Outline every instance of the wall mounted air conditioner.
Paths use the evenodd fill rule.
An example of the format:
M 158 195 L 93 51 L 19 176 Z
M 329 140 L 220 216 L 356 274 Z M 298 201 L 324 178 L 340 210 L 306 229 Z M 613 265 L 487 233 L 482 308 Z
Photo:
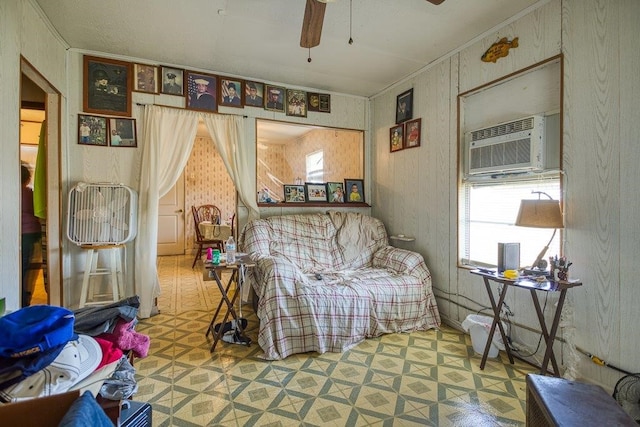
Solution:
M 545 125 L 545 120 L 543 116 L 536 115 L 465 133 L 465 145 L 467 149 L 467 176 L 493 174 L 543 171 L 545 167 L 545 151 L 544 147 Z

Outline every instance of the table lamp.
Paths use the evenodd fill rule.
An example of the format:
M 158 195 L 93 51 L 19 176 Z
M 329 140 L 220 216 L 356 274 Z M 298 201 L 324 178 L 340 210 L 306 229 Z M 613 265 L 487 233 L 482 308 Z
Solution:
M 539 191 L 533 191 L 532 193 L 538 194 L 538 199 L 530 200 L 522 199 L 515 225 L 518 226 L 538 228 L 550 228 L 554 229 L 552 236 L 546 246 L 542 249 L 531 267 L 532 269 L 537 267 L 544 256 L 555 236 L 558 228 L 564 228 L 563 219 L 559 201 L 553 199 L 549 194 Z M 541 195 L 547 196 L 550 200 L 540 199 Z

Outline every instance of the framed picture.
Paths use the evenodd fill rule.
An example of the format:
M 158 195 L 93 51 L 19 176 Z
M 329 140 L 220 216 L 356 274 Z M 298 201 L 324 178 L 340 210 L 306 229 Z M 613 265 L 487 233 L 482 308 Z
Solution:
M 318 111 L 328 113 L 332 112 L 331 111 L 331 98 L 330 94 L 319 94 L 319 107 Z
M 158 93 L 158 67 L 150 65 L 139 64 L 135 63 L 133 67 L 134 69 L 134 85 L 133 90 L 135 91 L 149 93 Z
M 123 116 L 131 116 L 131 95 L 132 81 L 131 64 L 126 62 L 89 56 L 85 55 L 83 60 L 84 64 L 83 85 L 83 112 Z
M 413 96 L 413 88 L 404 92 L 397 96 L 396 115 L 396 124 L 398 124 L 411 119 L 412 118 Z
M 365 202 L 364 191 L 364 180 L 360 179 L 344 179 L 344 186 L 346 193 L 345 197 L 345 201 L 353 203 L 356 202 Z
M 421 117 L 413 120 L 407 121 L 405 124 L 405 139 L 404 148 L 410 148 L 419 147 L 421 142 Z
M 244 105 L 248 106 L 264 108 L 264 84 L 259 82 L 251 81 L 246 81 L 244 90 L 245 94 L 245 100 Z
M 307 93 L 308 97 L 307 101 L 308 103 L 307 108 L 308 106 L 308 111 L 311 111 L 318 112 L 319 110 L 320 103 L 319 96 L 321 96 L 317 93 Z
M 307 96 L 306 92 L 301 90 L 287 89 L 286 94 L 286 105 L 287 103 L 286 115 L 290 116 L 299 117 L 307 117 Z
M 208 74 L 188 72 L 187 70 L 185 79 L 186 83 L 185 87 L 187 95 L 186 105 L 187 109 L 213 112 L 217 112 L 217 76 Z
M 288 185 L 284 184 L 284 202 L 297 203 L 304 202 L 306 201 L 305 192 L 305 185 Z
M 107 135 L 107 119 L 103 117 L 79 114 L 78 117 L 78 144 L 100 146 L 108 146 Z
M 136 128 L 136 119 L 111 118 L 109 121 L 109 145 L 113 147 L 137 147 Z
M 161 80 L 162 81 L 161 92 L 163 94 L 183 96 L 184 94 L 184 70 L 177 68 L 169 67 L 165 66 L 161 66 L 160 70 Z
M 265 88 L 265 93 L 266 95 L 264 107 L 265 109 L 270 111 L 285 112 L 284 104 L 285 88 L 280 86 L 266 85 Z
M 390 129 L 390 152 L 393 152 L 401 150 L 404 148 L 404 124 L 393 126 Z
M 344 203 L 344 182 L 328 182 L 327 185 L 328 201 L 331 203 Z
M 243 108 L 244 104 L 243 99 L 244 90 L 243 92 L 244 82 L 241 80 L 233 80 L 225 77 L 221 77 L 219 91 L 220 100 L 219 104 L 222 106 L 227 106 L 232 107 Z
M 327 202 L 327 188 L 325 184 L 315 183 L 305 183 L 307 198 L 307 202 Z

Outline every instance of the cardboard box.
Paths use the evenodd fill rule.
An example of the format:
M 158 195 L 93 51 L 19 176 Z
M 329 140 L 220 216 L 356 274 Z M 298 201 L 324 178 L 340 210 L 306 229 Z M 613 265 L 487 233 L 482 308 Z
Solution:
M 80 396 L 80 392 L 78 390 L 14 403 L 0 404 L 0 424 L 10 426 L 33 427 L 57 427 L 64 416 L 74 401 Z

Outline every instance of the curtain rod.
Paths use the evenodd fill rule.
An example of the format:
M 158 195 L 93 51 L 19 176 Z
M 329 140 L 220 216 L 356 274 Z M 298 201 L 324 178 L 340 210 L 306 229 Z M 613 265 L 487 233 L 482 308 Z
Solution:
M 225 115 L 240 116 L 244 118 L 248 118 L 248 116 L 247 115 L 243 115 L 228 113 L 211 112 L 207 111 L 192 110 L 188 110 L 189 111 L 193 111 L 203 113 L 208 113 L 212 114 Z M 139 106 L 156 105 L 165 108 L 169 108 L 183 110 L 187 110 L 187 109 L 181 107 L 169 106 L 153 104 L 149 104 L 136 102 L 135 104 Z

